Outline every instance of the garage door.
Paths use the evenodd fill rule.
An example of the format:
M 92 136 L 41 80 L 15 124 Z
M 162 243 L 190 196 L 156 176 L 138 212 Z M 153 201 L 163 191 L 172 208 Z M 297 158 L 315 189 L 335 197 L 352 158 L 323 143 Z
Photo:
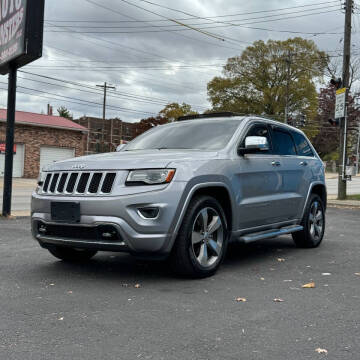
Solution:
M 52 147 L 41 147 L 40 150 L 40 169 L 41 169 L 45 166 L 50 164 L 54 162 L 68 159 L 73 158 L 75 155 L 75 150 L 73 149 L 62 148 Z
M 13 177 L 21 177 L 23 176 L 24 162 L 24 145 L 18 144 L 16 144 L 16 154 L 14 154 L 13 169 Z M 5 160 L 5 154 L 1 152 L 0 157 L 0 176 L 4 176 Z

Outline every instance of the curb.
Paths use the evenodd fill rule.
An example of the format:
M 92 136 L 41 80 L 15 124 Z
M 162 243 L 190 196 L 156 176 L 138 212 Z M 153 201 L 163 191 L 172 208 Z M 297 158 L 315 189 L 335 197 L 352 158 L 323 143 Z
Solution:
M 345 208 L 360 209 L 360 201 L 354 200 L 329 200 L 328 198 L 327 205 L 330 207 L 338 207 Z

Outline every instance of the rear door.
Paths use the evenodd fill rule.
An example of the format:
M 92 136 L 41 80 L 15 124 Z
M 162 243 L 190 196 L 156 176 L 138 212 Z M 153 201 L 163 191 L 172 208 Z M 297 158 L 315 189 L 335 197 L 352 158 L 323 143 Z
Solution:
M 302 193 L 303 197 L 303 201 L 302 206 L 299 207 L 299 219 L 302 215 L 302 211 L 305 204 L 306 199 L 310 185 L 313 180 L 314 176 L 313 170 L 319 168 L 319 161 L 305 136 L 300 132 L 293 130 L 291 133 L 293 137 L 297 151 L 298 159 L 298 165 L 302 170 L 302 185 L 299 189 Z
M 295 219 L 299 216 L 299 209 L 303 207 L 304 201 L 308 187 L 307 174 L 306 167 L 297 153 L 297 148 L 291 132 L 286 127 L 278 126 L 271 126 L 272 131 L 271 136 L 272 136 L 274 159 L 277 165 L 277 170 L 281 183 L 278 190 L 278 202 L 277 207 L 279 218 L 283 221 Z

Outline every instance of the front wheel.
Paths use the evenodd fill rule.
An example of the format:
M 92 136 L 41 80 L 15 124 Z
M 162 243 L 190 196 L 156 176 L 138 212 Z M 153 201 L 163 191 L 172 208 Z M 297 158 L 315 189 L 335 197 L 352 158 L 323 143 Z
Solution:
M 220 204 L 215 198 L 208 196 L 199 196 L 192 199 L 185 215 L 180 229 L 170 258 L 171 264 L 176 273 L 199 278 L 210 276 L 216 272 L 224 258 L 226 252 L 228 240 L 228 232 L 226 218 L 223 210 Z
M 97 252 L 98 251 L 91 250 L 87 250 L 71 248 L 63 247 L 55 247 L 53 248 L 49 248 L 48 251 L 55 257 L 64 261 L 71 262 L 84 262 L 88 260 L 94 256 Z
M 293 239 L 297 247 L 312 248 L 319 246 L 324 236 L 325 228 L 325 214 L 324 205 L 322 199 L 316 194 L 312 194 L 309 199 L 308 203 L 306 207 L 303 219 L 301 225 L 303 226 L 303 230 L 292 234 Z

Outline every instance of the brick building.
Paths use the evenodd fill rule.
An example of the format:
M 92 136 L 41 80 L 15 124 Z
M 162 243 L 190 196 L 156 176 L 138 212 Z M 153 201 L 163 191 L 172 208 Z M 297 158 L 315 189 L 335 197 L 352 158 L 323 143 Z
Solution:
M 88 131 L 85 148 L 85 153 L 90 154 L 102 152 L 114 151 L 119 144 L 130 141 L 152 127 L 157 125 L 166 123 L 168 121 L 162 117 L 144 119 L 139 122 L 131 123 L 122 121 L 119 118 L 107 119 L 105 121 L 104 133 L 102 129 L 104 125 L 103 119 L 99 118 L 82 116 L 82 117 L 73 121 L 88 129 Z
M 124 141 L 129 141 L 137 136 L 135 123 L 131 123 L 125 122 L 117 118 L 105 120 L 105 126 L 103 132 L 103 119 L 99 118 L 82 116 L 82 117 L 73 121 L 89 130 L 88 131 L 85 143 L 85 154 L 91 154 L 101 152 L 115 151 L 116 147 Z
M 54 161 L 62 160 L 76 156 L 80 156 L 84 154 L 86 143 L 86 137 L 87 129 L 72 121 L 58 116 L 46 115 L 18 111 L 16 112 L 15 129 L 14 164 L 13 176 L 16 177 L 37 178 L 40 170 L 43 166 Z M 3 176 L 5 155 L 4 152 L 5 146 L 6 110 L 0 108 L 0 177 Z

